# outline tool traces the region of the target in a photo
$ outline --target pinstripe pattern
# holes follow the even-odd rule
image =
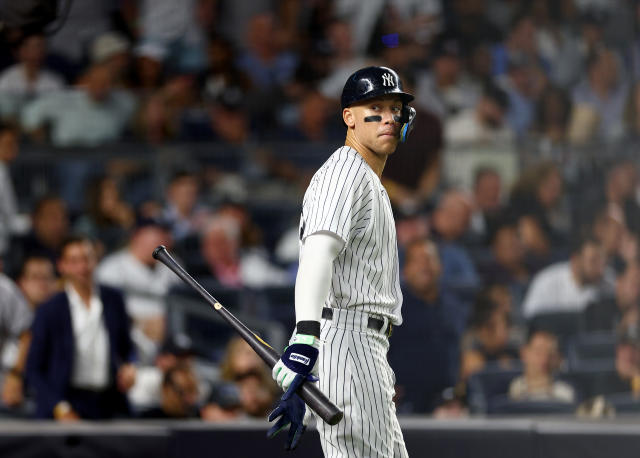
[[[304,197],[300,229],[301,239],[320,231],[328,231],[337,235],[345,241],[345,247],[334,262],[331,289],[325,305],[334,308],[352,308],[388,317],[396,325],[400,324],[402,296],[399,283],[398,257],[395,224],[388,196],[378,177],[354,149],[344,146],[337,150],[314,175]]]
[[[322,321],[321,338],[324,342],[319,361],[319,388],[346,414],[338,425],[330,426],[319,419],[317,425],[325,457],[387,457],[403,458],[408,457],[397,418],[393,401],[395,380],[386,358],[389,345],[385,332],[389,323],[400,324],[402,296],[399,283],[397,241],[393,216],[388,196],[378,177],[359,154],[352,148],[346,146],[337,150],[315,174],[304,197],[300,229],[301,244],[307,236],[320,231],[329,231],[344,239],[345,246],[334,262],[330,291],[324,306],[333,308],[333,319]],[[383,318],[385,323],[382,330],[368,329],[367,323],[371,313]]]
[[[321,339],[325,342],[319,364],[320,383],[319,388],[337,405],[342,408],[345,414],[343,421],[333,427],[318,419],[317,425],[325,458],[358,457],[403,458],[408,457],[397,418],[393,401],[394,391],[393,375],[386,358],[389,343],[384,333],[367,328],[368,314],[350,310],[334,310],[333,320],[322,320]]]

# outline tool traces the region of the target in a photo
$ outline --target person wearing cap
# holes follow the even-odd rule
[[[123,86],[123,80],[129,64],[129,56],[130,44],[128,40],[120,34],[116,32],[106,32],[95,39],[92,44],[90,54],[91,60],[94,65],[103,65],[109,68],[114,77],[114,86]]]
[[[473,108],[466,109],[448,119],[445,125],[445,142],[451,146],[463,144],[479,144],[486,145],[503,144],[510,145],[515,137],[515,133],[508,125],[505,118],[509,104],[508,97],[503,90],[489,82],[484,85],[482,94]]]
[[[296,327],[290,343],[273,369],[272,376],[285,392],[269,420],[277,420],[268,433],[269,438],[289,426],[286,449],[294,449],[305,429],[305,404],[295,391],[303,383],[319,382],[317,387],[345,414],[340,423],[332,426],[318,418],[317,426],[325,456],[394,456],[400,458],[408,455],[394,405],[394,379],[386,356],[393,326],[402,324],[402,293],[400,288],[397,239],[394,217],[388,195],[380,179],[388,158],[411,132],[416,112],[409,104],[415,97],[404,91],[399,75],[392,68],[372,66],[360,69],[347,78],[341,96],[342,118],[346,131],[345,145],[337,149],[314,175],[304,197],[299,231],[300,260],[295,289],[295,307]]]
[[[164,297],[172,286],[178,283],[179,279],[165,266],[153,259],[152,252],[159,245],[171,246],[171,238],[168,228],[157,220],[142,217],[137,222],[126,247],[105,257],[96,268],[96,278],[102,283],[125,290],[127,310],[133,321],[132,335],[137,348],[140,362],[144,364],[151,364],[164,337],[165,327],[165,314]]]

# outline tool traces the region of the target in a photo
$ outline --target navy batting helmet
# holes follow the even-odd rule
[[[366,100],[389,94],[398,94],[401,98],[404,104],[408,103],[414,99],[414,96],[403,91],[402,83],[399,77],[395,71],[387,67],[372,66],[358,70],[349,77],[343,89],[341,97],[341,104],[343,109],[355,103]]]

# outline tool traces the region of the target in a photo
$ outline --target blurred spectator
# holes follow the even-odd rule
[[[21,122],[24,128],[37,138],[43,138],[45,125],[50,125],[50,139],[53,145],[58,147],[81,146],[94,146],[119,140],[122,136],[134,111],[135,102],[132,96],[126,92],[113,89],[113,75],[107,66],[91,66],[82,79],[78,89],[61,91],[57,93],[43,95],[26,106],[23,111]]]
[[[326,26],[326,36],[331,54],[330,62],[329,66],[330,70],[329,74],[320,82],[318,86],[321,93],[330,100],[339,101],[345,82],[350,75],[358,69],[366,66],[368,62],[362,55],[356,52],[352,35],[352,28],[348,22],[339,19],[333,21]]]
[[[319,92],[314,90],[308,90],[301,95],[299,100],[295,109],[296,113],[295,122],[288,126],[281,132],[271,133],[267,134],[267,138],[273,137],[276,140],[295,142],[325,142],[341,140],[344,136],[344,127],[336,122],[332,112],[332,108],[328,99]]]
[[[389,358],[397,377],[397,399],[398,409],[403,412],[420,413],[431,412],[436,406],[436,399],[443,389],[454,384],[458,373],[459,356],[459,344],[471,305],[440,284],[441,266],[437,246],[429,239],[419,239],[412,242],[407,246],[403,268],[403,324],[394,335],[394,345],[390,351]],[[420,361],[420,369],[416,369],[416,361]],[[428,353],[423,350],[429,348]]]
[[[221,422],[244,417],[262,418],[268,414],[272,408],[278,394],[277,388],[269,378],[268,370],[262,368],[236,375],[233,383],[223,383],[218,385],[207,403],[201,408],[200,413],[202,420],[212,422]]]
[[[529,271],[525,263],[525,251],[519,236],[517,226],[512,219],[506,218],[495,223],[489,238],[491,249],[491,257],[485,264],[478,267],[485,285],[500,284],[508,286],[511,293],[516,303],[520,303],[522,299],[530,277]]]
[[[624,328],[625,327],[635,325],[638,320],[640,309],[640,267],[636,262],[627,264],[626,269],[617,276],[615,286],[615,297],[603,299],[589,305],[585,311],[583,318],[587,331],[597,331],[610,332],[617,326]]]
[[[471,202],[467,195],[457,190],[450,190],[442,196],[430,218],[430,226],[431,232],[437,244],[442,266],[442,284],[444,288],[450,288],[462,294],[473,294],[479,285],[479,278],[474,266],[466,249],[463,245],[464,241],[463,237],[468,231],[471,213]]]
[[[34,310],[49,299],[58,289],[54,265],[49,258],[37,255],[26,257],[17,276],[17,283],[31,309]]]
[[[505,74],[508,70],[509,62],[513,60],[527,60],[533,64],[545,68],[548,66],[540,57],[538,49],[538,43],[536,39],[537,28],[532,16],[522,11],[518,16],[513,19],[510,29],[505,40],[494,45],[492,49],[493,73],[496,76]]]
[[[130,62],[130,44],[128,40],[118,32],[111,31],[102,34],[95,39],[91,45],[91,63],[94,65],[101,65],[107,67],[110,71],[113,77],[113,87],[122,88],[128,84],[126,80]]]
[[[200,188],[200,183],[198,175],[194,173],[183,171],[185,172],[176,172],[169,182],[166,193],[166,203],[162,215],[162,220],[170,229],[173,240],[178,243],[188,237],[197,234],[203,230],[206,219],[209,214],[209,210],[203,206],[198,204],[198,200]]]
[[[91,180],[86,197],[85,213],[77,219],[74,225],[74,231],[85,235],[90,238],[99,242],[103,251],[110,252],[121,247],[126,241],[128,233],[135,221],[135,216],[131,207],[122,198],[116,181],[107,175]]]
[[[19,151],[18,136],[17,131],[11,127],[0,124],[0,260],[7,250],[12,229],[18,208],[12,180],[9,171],[9,165],[17,156]]]
[[[213,33],[209,38],[207,51],[208,67],[206,71],[203,91],[205,96],[215,100],[224,90],[230,87],[238,86],[245,91],[249,88],[251,83],[246,74],[239,70],[236,65],[236,51],[231,42],[221,36]]]
[[[109,0],[86,0],[69,4],[69,11],[60,29],[48,37],[49,49],[53,55],[51,61],[55,68],[66,76],[68,81],[74,80],[79,74],[86,62],[86,52],[97,37],[111,29],[111,17],[119,5]]]
[[[29,344],[29,329],[33,317],[33,313],[18,286],[4,274],[0,273],[0,384],[2,388],[2,394],[0,406],[14,407],[22,403],[23,397],[23,379],[26,351]]]
[[[41,418],[54,418],[60,421],[74,421],[80,418],[99,419],[128,415],[129,409],[125,394],[135,381],[135,367],[131,363],[134,356],[128,320],[122,295],[116,290],[95,284],[93,275],[97,261],[95,251],[90,241],[80,237],[71,237],[63,242],[58,266],[65,283],[65,289],[38,308],[32,328],[32,339],[27,362],[27,380],[35,394],[37,416]]]
[[[155,408],[160,406],[162,386],[165,374],[170,370],[178,366],[192,366],[195,353],[191,339],[185,334],[179,333],[167,337],[160,348],[156,357],[152,365],[141,365],[137,367],[136,380],[128,394],[129,399],[134,409],[139,412]]]
[[[518,359],[517,350],[510,341],[509,322],[509,317],[504,305],[496,301],[489,290],[482,292],[477,296],[469,322],[469,328],[461,343],[461,356],[460,381],[467,381],[470,376],[484,368],[489,364],[504,368],[508,368],[514,365]]]
[[[171,247],[171,238],[167,227],[154,220],[139,219],[126,247],[105,257],[96,268],[96,277],[99,282],[123,290],[125,295],[126,309],[133,322],[132,337],[137,349],[139,361],[145,364],[152,364],[160,345],[165,338],[166,316],[164,298],[171,287],[179,282],[179,278],[172,273],[168,268],[154,259],[152,255],[154,249],[160,245]]]
[[[479,95],[479,90],[465,75],[462,59],[463,55],[462,44],[456,37],[450,34],[441,34],[434,42],[432,52],[432,71],[419,78],[416,86],[416,99],[414,104],[436,115],[439,119],[443,120],[475,105]]]
[[[540,137],[541,143],[540,147],[547,153],[553,145],[562,145],[567,139],[567,133],[569,118],[571,111],[571,101],[566,92],[558,88],[550,87],[545,90],[542,94],[536,108],[535,121],[533,129]]]
[[[509,206],[509,210],[518,220],[519,231],[528,256],[535,269],[546,262],[551,253],[552,248],[562,245],[566,241],[564,237],[569,228],[570,222],[566,210],[562,206],[562,201],[564,185],[563,178],[556,164],[551,161],[545,161],[524,170],[512,188]]]
[[[247,26],[247,41],[248,47],[238,58],[237,64],[239,69],[248,75],[253,85],[258,91],[266,92],[282,87],[293,78],[298,58],[291,52],[287,50],[279,49],[279,44],[276,39],[277,23],[276,17],[270,13],[263,13],[253,16]]]
[[[622,158],[615,161],[611,166],[606,173],[606,179],[604,189],[604,203],[615,208],[623,213],[625,226],[636,234],[640,234],[640,205],[635,194],[637,190],[638,182],[638,172],[637,167],[634,161],[628,158]]]
[[[474,107],[463,111],[447,120],[445,126],[445,138],[449,147],[464,144],[485,145],[510,143],[514,138],[514,132],[506,123],[505,115],[508,108],[508,96],[500,89],[492,84],[486,84],[482,93]]]
[[[254,417],[262,417],[268,413],[274,402],[278,393],[278,388],[270,377],[270,372],[263,362],[245,341],[239,337],[232,337],[229,342],[220,367],[222,383],[213,390],[212,395],[207,403],[201,410],[202,420],[216,422],[226,421],[246,415]]]
[[[55,265],[64,239],[68,236],[69,226],[69,218],[65,202],[57,196],[51,195],[42,198],[35,203],[31,217],[31,231],[25,235],[21,235],[12,240],[9,263],[12,274],[16,272],[27,257],[34,255],[46,256]]]
[[[520,138],[524,136],[532,125],[534,121],[535,111],[536,104],[547,83],[546,77],[543,71],[532,62],[522,57],[514,57],[509,61],[507,73],[500,80],[500,85],[509,97],[509,108],[506,114],[506,119],[510,126]]]
[[[468,47],[482,41],[487,41],[493,43],[502,39],[502,32],[486,17],[487,5],[487,1],[477,1],[455,0],[450,3],[455,19],[454,24],[460,37],[465,40],[465,46]],[[449,5],[446,1],[442,5]]]
[[[180,71],[197,72],[205,67],[205,29],[212,17],[214,1],[206,0],[188,0],[178,3],[171,0],[140,0],[138,22],[140,29],[140,48],[152,47],[157,49],[158,56],[170,66]]]
[[[582,312],[590,303],[599,299],[611,289],[612,283],[605,274],[606,259],[603,246],[597,239],[588,236],[580,238],[573,243],[570,260],[554,264],[541,271],[534,277],[528,290],[523,305],[523,313],[526,318],[531,318],[536,315],[542,313],[569,311]]]
[[[206,114],[201,117],[183,119],[180,135],[184,140],[199,141],[213,141],[233,145],[241,145],[247,142],[251,137],[250,119],[246,108],[246,100],[247,96],[239,86],[230,86],[221,91],[216,98],[205,104]]]
[[[500,174],[494,168],[481,166],[474,171],[473,190],[473,210],[470,222],[470,230],[477,239],[485,240],[492,220],[496,218],[503,205],[502,200],[502,179]]]
[[[574,106],[571,117],[570,126],[573,143],[581,144],[589,140],[600,139],[609,141],[621,139],[625,132],[624,113],[629,93],[629,86],[621,74],[620,62],[619,58],[613,51],[606,48],[598,48],[590,55],[587,64],[587,73],[585,79],[572,91],[572,99]]]
[[[637,324],[620,328],[617,335],[617,342],[615,350],[615,373],[608,377],[597,380],[593,391],[599,394],[632,393],[636,396],[640,393],[640,330]]]
[[[43,95],[47,92],[53,92],[63,88],[64,82],[58,75],[44,68],[45,48],[45,36],[37,34],[24,36],[19,43],[17,50],[17,63],[4,70],[0,74],[0,92],[2,99],[0,106],[0,116],[5,117],[17,117],[22,104],[32,98]]]
[[[202,256],[208,268],[208,274],[213,276],[221,285],[233,288],[246,287],[258,288],[268,286],[274,286],[290,284],[291,280],[288,274],[270,263],[266,253],[259,246],[249,247],[245,250],[241,250],[242,236],[242,228],[240,222],[230,215],[217,214],[209,220],[202,235],[201,248]]]
[[[561,357],[559,353],[557,337],[548,332],[534,329],[530,334],[526,343],[521,349],[520,353],[524,368],[524,373],[512,381],[509,387],[509,398],[518,401],[550,401],[573,402],[575,398],[574,390],[569,384],[554,379],[554,372],[558,369]]]
[[[143,412],[140,416],[147,419],[179,419],[194,418],[198,416],[197,401],[198,403],[198,383],[193,369],[188,365],[178,365],[167,370],[163,377],[160,400],[160,407],[153,408]]]

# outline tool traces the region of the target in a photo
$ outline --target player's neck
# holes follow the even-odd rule
[[[369,148],[363,145],[350,135],[346,136],[345,145],[350,147],[357,151],[362,156],[365,161],[380,179],[386,163],[387,155],[376,153]]]

